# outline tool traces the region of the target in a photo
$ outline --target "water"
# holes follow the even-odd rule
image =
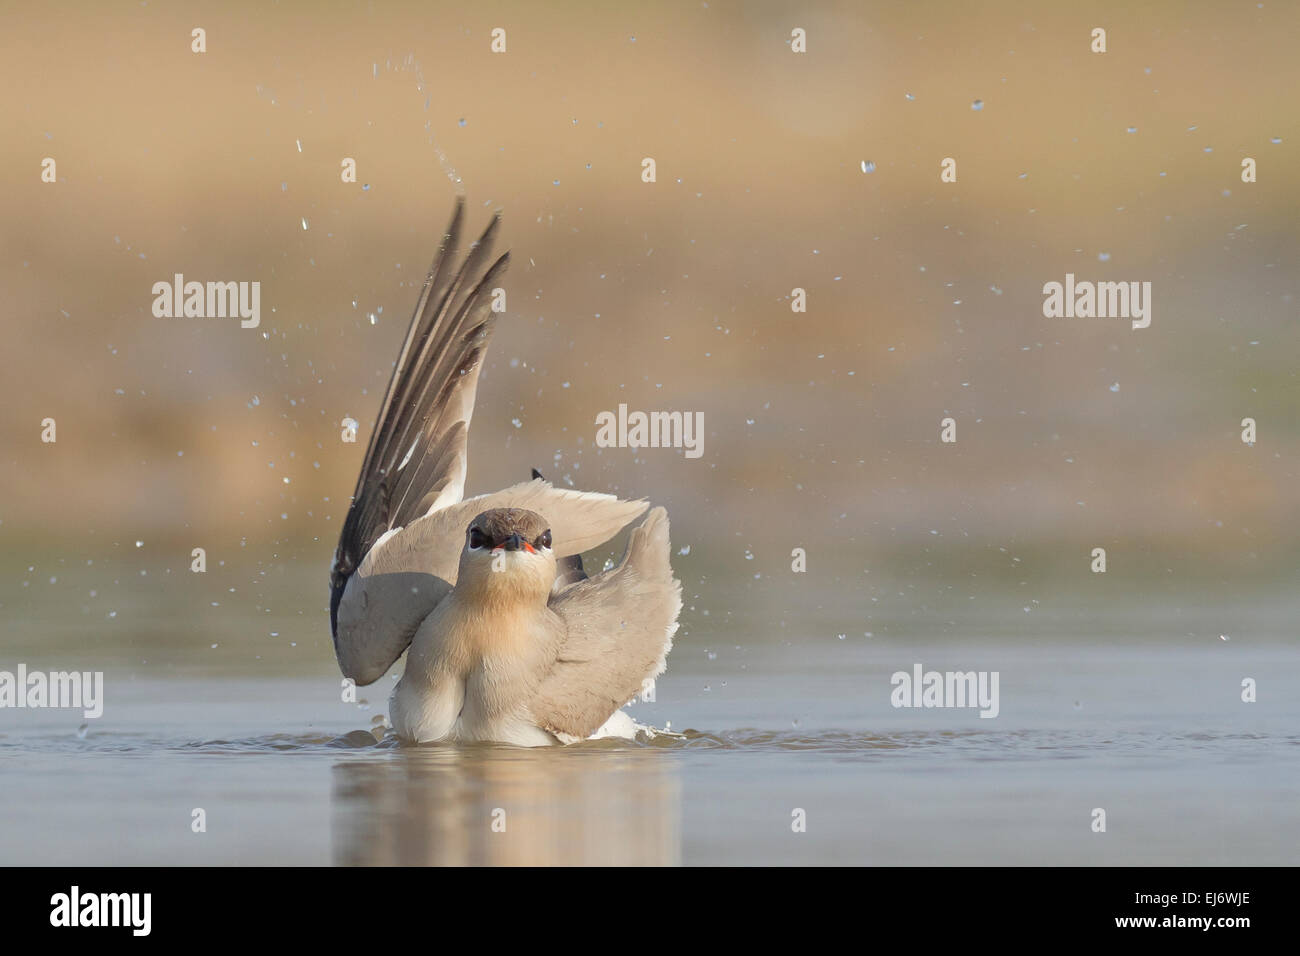
[[[940,640],[901,643],[833,636],[746,646],[678,646],[653,702],[632,705],[637,719],[682,733],[638,742],[602,741],[540,751],[490,745],[408,747],[369,732],[392,682],[361,689],[361,703],[342,703],[337,678],[151,677],[109,672],[104,715],[79,736],[80,712],[11,710],[0,725],[0,864],[363,864],[408,863],[576,864],[835,863],[866,864],[1295,864],[1300,765],[1300,663],[1289,645],[1196,639],[1169,646],[1057,639],[1040,645]],[[890,675],[917,662],[927,669],[988,669],[1000,672],[1000,715],[982,720],[975,711],[896,709],[889,705]],[[1242,677],[1258,681],[1259,702],[1240,702]],[[1091,830],[1093,808],[1106,810],[1106,833]],[[194,808],[206,814],[206,833],[191,831]],[[806,832],[791,830],[798,810],[806,816]]]

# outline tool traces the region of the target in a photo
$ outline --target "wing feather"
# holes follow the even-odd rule
[[[456,262],[464,213],[463,201],[459,201],[430,269],[387,388],[367,450],[331,568],[331,628],[341,663],[345,656],[339,641],[339,611],[349,580],[382,536],[411,522],[436,501],[460,501],[464,487],[468,427],[472,413],[479,370],[495,324],[489,292],[508,264],[508,252],[481,275],[501,218],[496,215],[458,270]]]
[[[555,663],[541,683],[530,708],[538,725],[556,734],[584,740],[601,727],[610,716],[644,689],[644,682],[663,672],[681,607],[681,583],[674,578],[669,557],[669,522],[664,508],[655,508],[631,535],[624,558],[617,567],[575,584],[551,597],[550,607],[564,623],[565,633]]]

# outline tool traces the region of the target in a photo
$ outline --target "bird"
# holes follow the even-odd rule
[[[682,608],[681,585],[671,569],[669,523],[666,509],[604,493],[557,488],[533,468],[531,480],[466,500],[467,444],[480,370],[497,321],[495,286],[509,264],[509,252],[487,265],[502,216],[498,211],[457,266],[465,203],[458,199],[417,303],[377,417],[330,569],[330,620],[335,652],[343,677],[362,687],[379,679],[406,653],[405,669],[389,700],[390,726],[403,743],[486,742],[530,747],[570,744],[596,736],[633,736],[639,727],[622,708],[664,672]],[[589,578],[580,554],[607,542],[641,515],[619,563]]]

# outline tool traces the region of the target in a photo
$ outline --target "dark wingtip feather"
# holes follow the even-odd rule
[[[331,630],[331,634],[337,644],[337,631],[338,611],[345,588],[345,584],[343,585],[331,582],[330,614]]]
[[[484,273],[480,272],[503,218],[498,209],[463,261],[458,263],[458,248],[466,213],[465,197],[456,197],[451,214],[391,375],[341,534],[334,568],[331,573],[331,630],[337,632],[338,607],[347,581],[375,541],[399,517],[398,510],[417,506],[425,489],[408,487],[414,478],[427,479],[429,469],[420,469],[421,461],[438,436],[420,434],[412,467],[405,480],[393,469],[427,423],[431,405],[444,398],[457,379],[480,362],[492,322],[491,315],[468,330],[456,324],[472,320],[471,308],[508,265],[509,253],[505,253]],[[446,349],[460,349],[459,359],[438,364]],[[430,381],[437,376],[447,381]]]

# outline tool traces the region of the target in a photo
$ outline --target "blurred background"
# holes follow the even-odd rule
[[[325,576],[374,418],[421,282],[456,196],[466,197],[471,234],[503,209],[509,307],[485,365],[472,433],[469,492],[495,490],[540,469],[559,484],[649,498],[668,507],[688,598],[677,654],[701,654],[712,643],[803,639],[1036,638],[1048,633],[1139,638],[1294,637],[1297,573],[1297,141],[1297,9],[1286,3],[953,5],[823,3],[797,12],[775,3],[441,5],[379,2],[363,5],[91,3],[6,8],[0,38],[4,67],[0,374],[7,392],[0,420],[0,631],[14,652],[157,672],[333,673]],[[261,327],[247,331],[232,319],[154,318],[152,285],[178,273],[191,280],[261,281]],[[1042,286],[1066,276],[1153,283],[1153,322],[1044,318]],[[704,452],[594,448],[596,413],[618,407],[704,412]],[[1108,549],[1108,574],[1090,573],[1092,547]],[[345,416],[362,424],[356,445],[339,440]],[[957,420],[957,444],[939,442],[940,419]],[[1242,444],[1241,418],[1258,420],[1258,444]],[[192,548],[206,549],[207,574],[189,573]],[[957,159],[958,182],[940,183],[942,158]],[[1258,161],[1258,183],[1240,181],[1242,158]],[[342,158],[356,159],[358,183],[340,182]],[[1107,28],[1107,53],[1089,51],[1095,26]],[[790,572],[794,547],[807,549],[807,574]],[[42,158],[57,160],[57,184],[40,181]],[[40,442],[43,418],[57,420],[57,444]],[[791,53],[792,28],[807,31],[807,54]],[[492,28],[506,29],[507,52],[490,52]],[[793,288],[807,289],[807,313],[791,312]],[[641,182],[642,158],[656,159],[657,183]],[[206,30],[206,53],[191,53],[192,28]]]
[[[0,863],[1296,863],[1300,721],[1297,264],[1300,10],[1291,3],[568,3],[162,3],[150,1],[1,7],[0,242],[0,668],[105,670],[104,717],[57,709],[0,711]],[[391,674],[352,701],[342,695],[328,627],[327,572],[383,392],[425,274],[458,196],[474,236],[502,209],[508,306],[482,372],[470,443],[469,493],[497,490],[539,469],[560,485],[649,499],[668,508],[686,609],[656,700],[631,706],[637,719],[696,733],[635,745],[603,743],[535,751],[381,744]],[[892,708],[890,674],[914,667],[1000,672],[1001,714]],[[631,410],[703,412],[704,450],[596,448],[595,417],[625,403]],[[1044,318],[1044,283],[1082,280],[1152,283],[1152,321]],[[261,321],[154,317],[154,283],[261,282]],[[1113,836],[1091,830],[1095,807],[1111,813]],[[618,539],[588,558],[589,569],[621,553]],[[195,807],[210,814],[208,839],[190,828]],[[792,807],[807,811],[807,832],[791,832]],[[357,443],[340,440],[346,418],[361,424]],[[955,419],[957,443],[939,441],[943,419]]]

